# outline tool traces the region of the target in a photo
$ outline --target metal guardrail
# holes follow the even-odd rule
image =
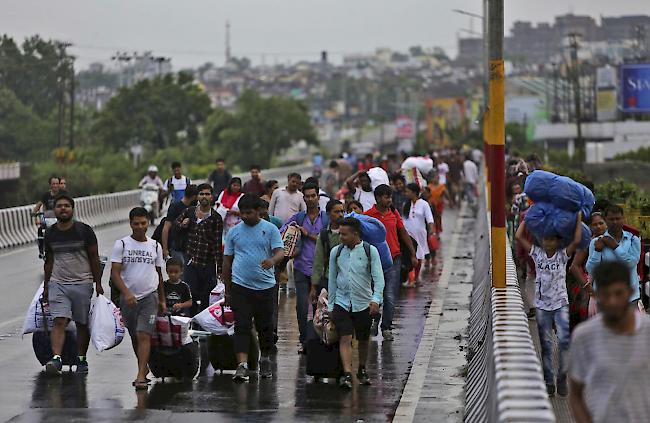
[[[473,289],[471,299],[468,348],[469,365],[466,386],[465,422],[472,423],[495,422],[555,422],[555,417],[547,395],[540,363],[532,341],[519,287],[516,269],[509,246],[506,246],[506,288],[500,289],[492,288],[490,271],[490,248],[488,219],[484,200],[482,202],[477,219],[477,237],[474,267]]]
[[[126,221],[130,209],[140,204],[140,190],[132,190],[114,193],[75,198],[75,218],[93,227],[97,227]],[[31,215],[34,205],[23,206],[0,209],[0,249],[18,246],[37,241],[37,228]],[[262,174],[267,179],[278,179],[281,185],[289,172],[294,172],[305,174],[311,171],[311,166],[303,165],[295,165],[264,170]],[[236,176],[245,179],[249,174],[237,174]],[[204,181],[194,181],[199,183]]]

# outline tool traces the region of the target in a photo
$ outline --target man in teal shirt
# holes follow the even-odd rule
[[[340,352],[344,373],[339,382],[340,387],[352,389],[352,335],[356,334],[359,351],[359,365],[357,377],[360,384],[369,386],[370,382],[365,366],[367,359],[370,334],[371,316],[377,314],[383,298],[384,278],[379,253],[375,247],[361,241],[361,222],[354,218],[344,218],[339,225],[340,245],[332,249],[329,260],[328,307],[340,338]]]
[[[586,269],[589,274],[593,275],[598,265],[604,262],[611,262],[616,261],[622,263],[629,269],[630,275],[630,285],[633,291],[629,301],[636,307],[640,297],[639,282],[639,277],[637,271],[637,267],[640,256],[640,238],[627,231],[623,230],[623,226],[625,222],[624,211],[620,206],[614,205],[610,205],[605,212],[605,218],[608,228],[604,235],[592,240],[589,247],[589,256],[586,265]],[[594,280],[594,290],[598,288],[598,280]]]

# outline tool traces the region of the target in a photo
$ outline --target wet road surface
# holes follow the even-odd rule
[[[90,373],[86,378],[67,373],[59,378],[45,377],[32,351],[30,334],[21,339],[20,330],[27,306],[43,276],[35,247],[11,251],[0,256],[0,266],[5,276],[0,283],[4,292],[0,305],[0,421],[25,422],[47,422],[170,421],[192,422],[197,421],[336,421],[347,422],[390,421],[397,408],[415,356],[435,290],[436,281],[442,270],[442,257],[438,257],[436,267],[425,271],[421,277],[422,282],[418,288],[401,290],[394,324],[395,342],[382,342],[381,336],[371,342],[368,369],[373,385],[369,387],[355,385],[351,392],[342,390],[335,384],[315,383],[305,373],[305,357],[297,354],[298,329],[295,320],[295,299],[286,292],[281,296],[278,353],[275,358],[273,379],[236,384],[231,381],[231,372],[215,373],[210,366],[194,382],[155,382],[147,392],[136,393],[130,384],[136,373],[136,363],[127,338],[115,349],[99,354],[91,346],[88,355]],[[107,253],[115,240],[128,232],[128,225],[118,225],[97,231],[100,242],[100,253]],[[453,229],[456,216],[455,211],[446,212],[445,226]],[[443,234],[442,254],[454,254],[444,249],[452,229]],[[108,277],[106,270],[103,283],[106,289]]]

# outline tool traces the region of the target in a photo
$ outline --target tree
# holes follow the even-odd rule
[[[413,57],[424,56],[425,54],[423,49],[421,46],[417,45],[418,46],[413,46],[409,48],[409,54]]]
[[[72,58],[66,54],[66,44],[61,42],[44,40],[37,35],[26,39],[19,48],[13,39],[4,34],[0,40],[0,86],[10,89],[25,106],[30,107],[39,117],[48,117],[62,100],[66,87],[66,81],[69,82],[72,74]]]
[[[248,90],[238,99],[234,113],[231,114],[218,109],[208,120],[206,127],[206,136],[208,140],[219,148],[224,156],[230,161],[236,163],[245,168],[253,164],[258,164],[264,167],[268,167],[273,159],[283,150],[291,146],[293,142],[303,139],[309,143],[316,143],[315,133],[310,121],[308,111],[304,104],[290,98],[274,96],[269,98],[262,98],[257,92]]]
[[[199,139],[199,127],[211,112],[210,99],[194,82],[192,75],[181,72],[175,75],[170,74],[150,80],[143,80],[129,88],[121,88],[116,96],[111,99],[100,113],[92,131],[99,142],[115,150],[122,149],[133,144],[144,144],[156,148],[163,148],[180,145],[186,141],[191,145]]]
[[[55,142],[54,137],[55,133],[53,125],[50,121],[41,118],[21,102],[11,90],[4,88],[0,88],[0,157],[23,161],[46,158]]]

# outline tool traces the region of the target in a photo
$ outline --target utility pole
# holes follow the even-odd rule
[[[504,0],[489,0],[488,13],[489,57],[490,62],[489,77],[489,91],[487,139],[487,155],[489,163],[490,189],[492,281],[492,287],[497,288],[506,288],[506,271],[505,260],[506,244],[505,211],[505,106],[503,45],[504,35]]]
[[[225,45],[226,64],[230,63],[231,57],[230,34],[230,25],[229,20],[226,20],[226,24]]]
[[[153,62],[157,63],[157,73],[159,77],[162,75],[162,65],[171,61],[171,58],[166,57],[162,56],[152,56],[151,59]]]
[[[71,150],[74,149],[74,125],[75,101],[75,81],[74,60],[74,56],[71,56],[70,65],[70,113],[69,120],[70,118],[69,126],[70,124],[69,135],[69,147]]]
[[[585,144],[582,135],[581,122],[582,118],[581,105],[580,69],[578,59],[578,38],[581,34],[575,33],[568,34],[571,52],[570,51],[571,65],[571,73],[574,90],[574,103],[576,124],[577,134],[575,142],[575,147],[577,151],[580,162],[585,150]]]

